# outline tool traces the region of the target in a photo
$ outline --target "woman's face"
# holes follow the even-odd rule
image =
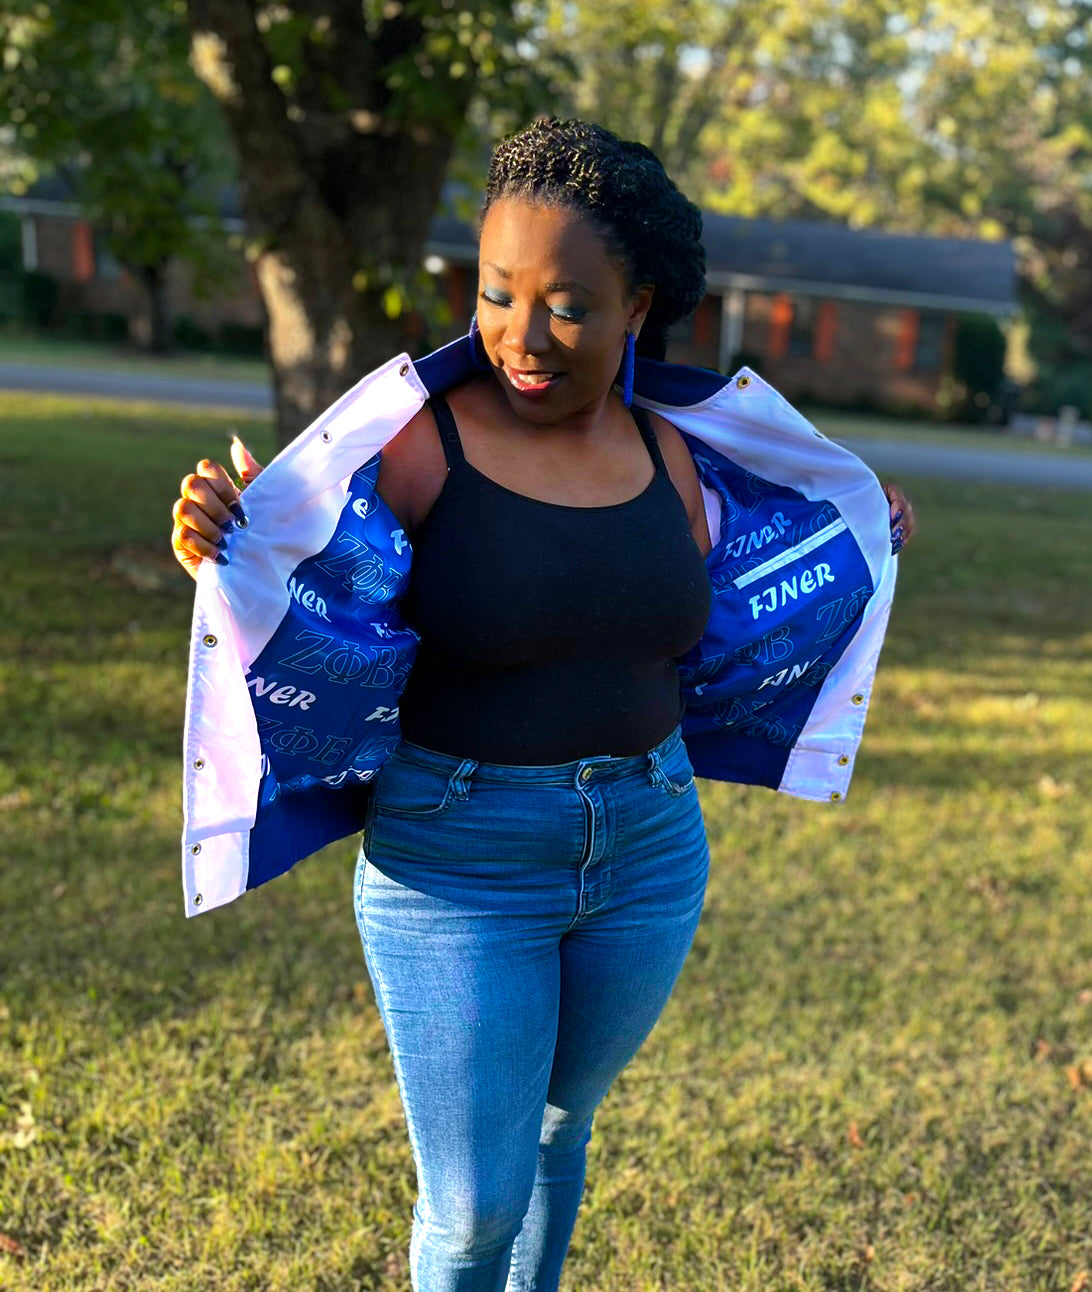
[[[622,360],[627,331],[638,332],[650,305],[653,288],[645,285],[630,294],[622,269],[609,257],[603,240],[582,214],[518,199],[499,199],[489,208],[482,226],[479,257],[478,323],[485,350],[511,407],[524,419],[545,424],[600,410]]]

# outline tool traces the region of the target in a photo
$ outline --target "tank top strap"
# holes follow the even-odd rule
[[[448,468],[451,469],[465,460],[454,416],[447,402],[442,395],[437,393],[431,396],[428,403],[433,413],[441,440]]]
[[[666,477],[670,479],[648,412],[643,408],[634,403],[630,410],[652,459],[656,470]]]

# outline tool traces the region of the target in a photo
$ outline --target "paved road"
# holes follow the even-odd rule
[[[973,450],[950,446],[928,445],[854,437],[843,441],[878,473],[907,476],[918,475],[1061,489],[1092,490],[1092,458],[1086,455],[1007,450],[986,445]],[[88,369],[8,364],[0,363],[0,388],[80,394],[211,407],[266,411],[272,408],[272,392],[266,383],[131,374]]]
[[[196,406],[271,411],[273,404],[271,387],[266,383],[174,376],[142,375],[93,369],[0,363],[0,388],[54,393],[95,395],[104,397]]]
[[[916,445],[903,441],[886,441],[853,437],[840,440],[877,472],[895,477],[915,475],[1069,490],[1092,490],[1092,457],[1082,453],[1066,456],[1062,451],[1050,453],[1001,448],[985,444],[981,448],[969,449],[944,445]]]

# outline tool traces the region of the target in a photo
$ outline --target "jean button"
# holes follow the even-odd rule
[[[579,777],[580,781],[585,783],[592,778],[593,772],[591,768],[585,767],[580,773]]]

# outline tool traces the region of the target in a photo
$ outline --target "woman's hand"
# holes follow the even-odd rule
[[[904,495],[899,486],[892,482],[882,486],[890,505],[890,517],[892,553],[896,554],[912,539],[915,529],[915,520],[912,506],[908,498]]]
[[[207,558],[227,565],[225,534],[231,531],[236,520],[242,520],[245,514],[239,500],[241,493],[221,464],[206,459],[198,463],[194,472],[181,481],[181,494],[172,509],[174,524],[171,543],[175,558],[195,580],[200,562]],[[231,460],[245,489],[263,469],[236,436],[231,445]]]

